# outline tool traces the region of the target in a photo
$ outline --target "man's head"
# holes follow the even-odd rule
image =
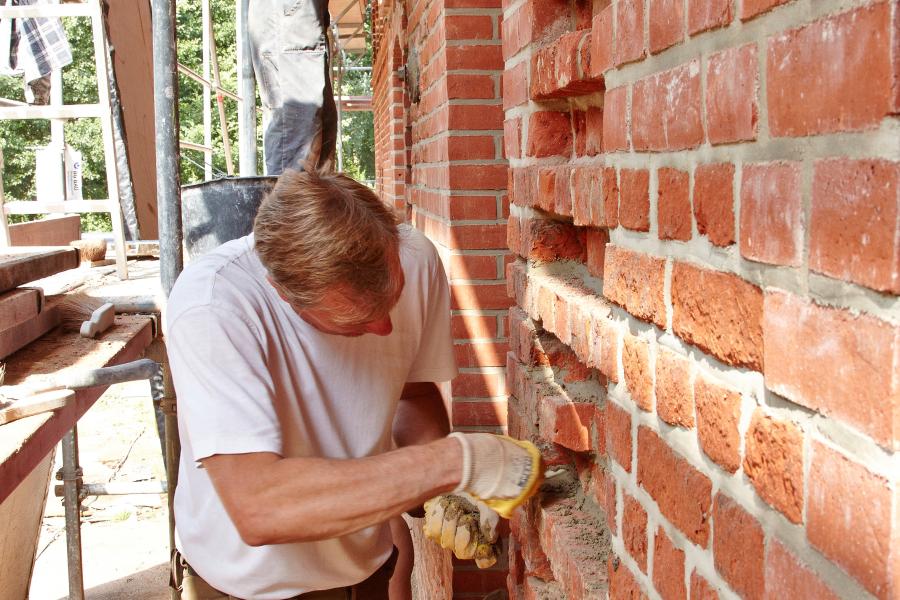
[[[269,275],[270,281],[278,292],[307,322],[323,332],[349,336],[371,333],[387,336],[391,330],[389,312],[399,298],[404,282],[399,256],[399,237],[396,217],[369,188],[342,174],[285,171],[261,205],[254,224],[256,250]]]

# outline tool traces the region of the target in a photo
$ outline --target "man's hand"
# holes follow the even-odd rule
[[[484,503],[505,518],[509,518],[513,510],[533,495],[541,484],[543,473],[542,459],[539,450],[531,443],[503,436],[481,433],[454,433],[450,435],[459,441],[463,450],[463,472],[460,483],[453,492],[467,492]]]
[[[452,550],[457,559],[468,560],[474,559],[478,568],[488,568],[497,562],[501,549],[497,543],[497,526],[499,522],[499,515],[483,503],[465,493],[437,496],[425,503],[425,513],[424,534],[444,548]]]

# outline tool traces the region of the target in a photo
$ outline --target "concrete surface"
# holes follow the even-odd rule
[[[168,526],[164,495],[88,497],[83,503],[82,540],[85,597],[92,600],[159,600],[168,599]],[[111,387],[78,424],[80,457],[86,483],[164,480],[164,471],[147,382],[134,382]],[[30,589],[30,600],[59,600],[68,597],[68,585],[64,520],[61,498],[56,498],[51,485],[44,514],[38,552]],[[61,466],[61,452],[57,452],[57,463],[53,472]]]

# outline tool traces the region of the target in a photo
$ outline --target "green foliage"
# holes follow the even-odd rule
[[[35,149],[50,143],[50,126],[47,120],[0,121],[0,143],[6,160],[2,183],[8,200],[29,200],[35,197]],[[67,17],[64,21],[73,55],[73,63],[63,70],[64,102],[68,104],[97,102],[97,96],[91,27],[88,19]],[[66,123],[65,142],[83,154],[83,192],[86,199],[108,197],[100,122],[96,119],[80,119]],[[359,180],[373,180],[375,175],[373,118],[370,112],[345,113],[342,120],[343,130],[344,170]],[[237,91],[235,8],[235,0],[210,0],[222,86],[231,91]],[[178,56],[181,63],[202,75],[202,27],[200,0],[177,0]],[[184,75],[179,75],[179,106],[180,132],[182,140],[203,144],[203,86]],[[217,108],[213,94],[211,112],[214,176],[226,173],[226,162]],[[204,180],[203,153],[185,149],[182,153],[181,177],[185,184]],[[348,95],[371,95],[371,73],[366,71],[345,72],[343,94]],[[237,169],[238,151],[237,103],[225,97],[224,104],[234,163]],[[0,97],[24,101],[22,78],[0,76]],[[82,214],[82,228],[86,231],[111,229],[108,214]],[[257,110],[258,171],[262,173],[262,112]],[[361,56],[348,56],[348,65],[371,66],[371,47],[367,44],[367,52]],[[12,216],[10,222],[36,218]]]

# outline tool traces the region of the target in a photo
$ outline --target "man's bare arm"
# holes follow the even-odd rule
[[[431,443],[404,448],[380,455],[359,459],[283,458],[273,453],[256,453],[236,455],[215,455],[202,461],[228,513],[246,544],[254,546],[335,538],[387,520],[391,517],[422,504],[425,500],[453,489],[459,484],[462,468],[461,446],[455,439],[443,438]]]
[[[441,394],[436,384],[429,382],[408,383],[404,386],[393,423],[393,437],[398,447],[402,447],[423,444],[445,437],[450,433],[450,425],[445,405]]]

